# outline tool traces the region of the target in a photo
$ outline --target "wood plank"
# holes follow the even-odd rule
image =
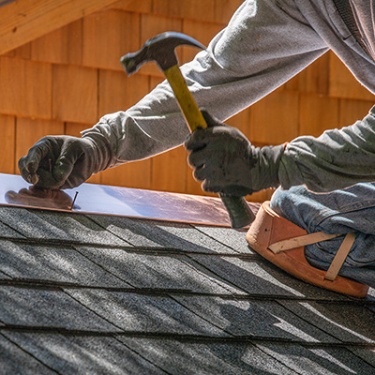
[[[204,191],[201,187],[201,182],[196,181],[193,176],[193,170],[189,167],[187,168],[186,181],[186,185],[185,190],[188,194],[192,194],[210,196],[214,196],[214,194],[211,194]]]
[[[198,0],[180,1],[177,7],[175,1],[171,0],[153,0],[153,12],[155,15],[159,15],[168,17],[189,19],[198,20],[202,20],[208,22],[213,21],[215,16],[215,0]]]
[[[20,46],[33,40],[83,17],[100,10],[107,6],[116,2],[118,0],[82,0],[78,1],[64,0],[19,0],[3,8],[0,13],[0,55],[10,51]]]
[[[125,110],[134,104],[149,92],[149,81],[148,77],[141,75],[135,75],[131,77],[127,77],[125,72],[103,71],[102,69],[99,76],[99,117],[105,114],[121,110]],[[116,167],[100,173],[101,183],[109,185],[132,187],[150,189],[151,187],[151,169],[152,161],[150,159],[131,163]]]
[[[129,12],[144,13],[151,13],[152,11],[152,4],[153,0],[121,0],[108,7],[111,9],[115,9],[124,10]]]
[[[78,20],[45,35],[35,40],[31,44],[31,56],[32,60],[61,64],[71,64],[78,65],[82,64],[83,23],[82,20]]]
[[[83,43],[83,66],[122,71],[124,70],[120,62],[120,57],[129,52],[132,52],[140,48],[139,35],[139,15],[134,13],[129,13],[117,10],[109,10],[109,11],[97,13],[84,18],[83,25],[84,38]]]
[[[339,120],[339,99],[329,98],[323,96],[312,94],[302,94],[300,100],[300,134],[307,135],[318,136],[322,134],[324,130],[340,127]]]
[[[366,116],[374,104],[373,101],[349,100],[345,99],[341,99],[339,108],[339,122],[340,126],[346,126],[354,124],[356,121],[361,120]]]
[[[151,159],[151,189],[157,190],[177,192],[191,192],[186,190],[186,180],[188,173],[191,178],[191,170],[188,166],[187,161],[187,152],[183,147],[179,147],[156,156]],[[150,82],[150,90],[163,81],[163,78],[151,77]]]
[[[261,191],[260,191],[247,196],[246,195],[246,200],[250,202],[263,202],[271,199],[272,196],[274,192],[274,189],[266,189]]]
[[[348,69],[334,54],[330,54],[329,83],[329,96],[339,98],[353,99],[366,100],[374,100],[374,95],[371,93],[359,83]]]
[[[0,171],[3,173],[15,173],[15,117],[12,116],[0,115],[0,128],[2,139],[2,146],[0,156]]]
[[[99,75],[99,117],[105,114],[127,109],[138,101],[149,92],[149,79],[147,76],[136,74],[130,77],[127,76],[125,72],[119,72],[104,70],[100,70]]]
[[[151,189],[156,190],[176,192],[185,192],[187,169],[191,174],[191,170],[187,164],[187,151],[181,146],[177,148],[166,152],[152,158],[151,171],[152,169],[151,180]]]
[[[101,173],[101,184],[136,188],[150,189],[151,183],[151,160],[149,159],[140,161],[134,162],[129,163],[106,170]]]
[[[51,118],[51,90],[52,70],[50,64],[42,63],[38,63],[22,59],[6,57],[0,57],[0,80],[2,87],[0,91],[0,113],[33,117],[43,119]]]
[[[98,86],[97,70],[93,69],[70,65],[53,65],[53,101],[52,110],[54,119],[62,121],[89,123],[96,123],[98,118],[97,112]]]
[[[238,129],[250,140],[251,136],[251,128],[250,124],[251,114],[251,108],[248,108],[233,116],[227,120],[226,119],[225,123]]]
[[[249,134],[252,141],[261,144],[275,145],[289,141],[296,137],[298,133],[299,96],[297,92],[287,92],[279,89],[268,96],[259,102],[252,106],[250,119],[251,129]]]
[[[30,60],[31,58],[31,43],[27,43],[3,55],[5,56],[12,57],[16,57]]]
[[[318,93],[324,95],[328,95],[329,89],[329,60],[330,62],[329,52],[321,57],[300,73],[294,78],[285,84],[284,87],[287,90],[297,90],[301,92],[307,92]]]
[[[153,10],[154,14],[172,17],[181,18],[185,20],[198,20],[200,21],[224,24],[228,23],[233,14],[236,10],[243,2],[243,0],[192,0],[179,2],[179,6],[176,6],[174,0],[154,0]]]
[[[149,82],[150,80],[149,85],[150,83],[149,89],[150,91],[154,89],[158,84],[162,83],[165,79],[164,77],[150,77]]]

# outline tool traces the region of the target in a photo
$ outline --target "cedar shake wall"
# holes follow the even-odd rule
[[[3,141],[0,156],[0,173],[18,173],[17,161],[37,139],[48,134],[60,134],[79,135],[80,131],[93,125],[104,114],[126,108],[134,104],[163,79],[162,73],[152,64],[147,64],[136,74],[128,78],[119,63],[119,58],[125,53],[138,50],[146,39],[168,30],[184,32],[206,45],[214,35],[224,27],[242,0],[123,0],[32,41],[12,51],[0,56],[0,123]],[[238,127],[257,145],[282,143],[304,134],[319,135],[324,129],[349,125],[366,114],[374,102],[373,96],[359,85],[339,60],[329,52],[303,72],[263,100],[229,120],[228,123]],[[92,177],[89,182],[197,194],[203,194],[198,183],[194,181],[186,161],[186,151],[181,147],[153,158],[108,170]],[[190,48],[180,48],[179,53],[181,63],[190,60],[196,51]],[[251,199],[261,201],[270,197],[269,191],[252,195]]]

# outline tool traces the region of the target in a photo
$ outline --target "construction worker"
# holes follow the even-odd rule
[[[207,110],[205,115],[210,128],[197,130],[190,136],[168,84],[162,83],[133,107],[128,110],[106,115],[93,127],[82,132],[82,138],[64,136],[46,137],[37,142],[19,162],[20,173],[29,182],[37,186],[55,189],[76,187],[95,173],[110,167],[152,156],[182,144],[190,151],[189,161],[194,170],[194,177],[201,182],[204,190],[244,196],[268,187],[279,187],[271,201],[271,208],[287,219],[310,232],[318,230],[343,234],[354,230],[356,239],[340,272],[344,276],[375,287],[375,193],[375,108],[371,109],[364,119],[344,128],[326,131],[318,138],[307,136],[296,138],[287,144],[271,147],[255,148],[240,131],[221,122],[259,100],[290,79],[329,50],[333,51],[345,64],[360,83],[375,94],[375,41],[374,26],[375,2],[371,0],[247,0],[237,10],[226,28],[212,40],[207,50],[199,53],[194,60],[181,68],[190,88],[200,107]],[[313,266],[327,269],[342,238],[305,246],[306,257]],[[328,129],[336,124],[327,124]],[[49,160],[53,161],[52,171]]]

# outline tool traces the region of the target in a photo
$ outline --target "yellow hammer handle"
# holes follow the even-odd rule
[[[163,71],[173,91],[175,96],[186,122],[193,133],[198,127],[206,128],[207,124],[194,98],[187,85],[187,84],[177,64]],[[256,218],[246,201],[243,197],[232,196],[220,194],[222,201],[228,212],[230,218],[231,224],[233,228],[241,228],[251,223]]]
[[[186,121],[189,126],[191,131],[195,131],[198,127],[205,128],[208,126],[193,96],[188,88],[185,80],[177,64],[170,68],[164,71],[164,73],[173,91],[177,101],[181,109]]]

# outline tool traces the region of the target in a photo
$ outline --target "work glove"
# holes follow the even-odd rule
[[[69,136],[47,136],[41,139],[30,148],[27,155],[22,157],[18,163],[19,169],[23,178],[31,184],[38,187],[52,189],[59,189],[72,188],[78,186],[88,179],[91,175],[107,168],[111,159],[111,151],[109,145],[102,135],[91,135],[80,138]]]
[[[199,128],[188,137],[184,144],[189,153],[188,161],[194,170],[193,174],[195,179],[202,182],[202,187],[204,191],[227,194],[234,196],[243,196],[267,188],[279,186],[278,171],[281,158],[284,152],[284,145],[258,148],[253,146],[245,136],[237,129],[224,124],[209,115],[206,111],[202,111],[208,126],[206,129]]]

